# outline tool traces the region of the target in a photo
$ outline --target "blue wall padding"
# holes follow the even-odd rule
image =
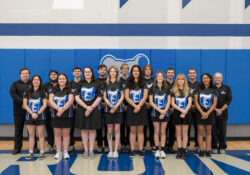
[[[25,66],[31,70],[31,77],[35,74],[40,74],[44,83],[48,81],[48,74],[50,69],[57,69],[60,74],[62,72],[67,73],[70,82],[73,78],[72,71],[73,67],[78,66],[82,68],[86,66],[91,66],[94,70],[96,78],[98,77],[97,68],[100,63],[101,58],[108,54],[112,54],[115,58],[124,59],[130,59],[141,53],[147,56],[150,60],[150,62],[154,69],[154,71],[161,70],[165,72],[166,68],[171,67],[175,68],[177,73],[184,73],[186,76],[188,69],[192,67],[197,69],[198,73],[197,79],[199,80],[202,73],[207,72],[211,73],[212,75],[216,72],[222,72],[224,77],[223,81],[231,87],[233,95],[233,100],[229,108],[229,118],[228,123],[233,124],[250,124],[250,118],[247,110],[250,103],[248,99],[250,99],[249,86],[250,88],[250,50],[197,50],[179,50],[171,49],[167,50],[161,49],[83,49],[6,49],[0,49],[0,123],[2,124],[9,123],[13,123],[12,100],[9,94],[9,89],[13,81],[19,80],[19,69]]]

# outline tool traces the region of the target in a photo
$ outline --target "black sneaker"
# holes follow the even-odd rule
[[[205,153],[206,157],[210,158],[211,156],[211,155],[210,151],[206,151]]]
[[[152,146],[151,149],[153,153],[154,151],[154,153],[158,150],[156,146]]]
[[[120,150],[120,152],[125,152],[125,148],[124,145],[121,145]]]
[[[12,151],[12,155],[15,155],[21,152],[21,149],[15,149]]]
[[[144,158],[144,154],[145,156],[144,151],[139,151],[139,156],[140,158]]]
[[[183,148],[179,148],[178,151],[177,156],[176,154],[176,159],[181,159],[183,150],[181,149]]]
[[[199,157],[204,157],[204,151],[200,151],[199,153]]]
[[[38,157],[39,160],[43,160],[45,157],[45,153],[40,153]]]
[[[186,158],[186,152],[187,154],[186,149],[183,148],[182,151],[181,159],[185,160]]]
[[[34,156],[34,154],[33,153],[29,153],[26,157],[26,160],[31,160]]]
[[[169,147],[168,150],[169,153],[174,153],[174,151],[173,147]]]
[[[131,151],[129,155],[132,159],[133,158],[135,157],[135,152],[133,151]]]

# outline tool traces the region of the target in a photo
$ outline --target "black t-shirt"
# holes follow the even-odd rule
[[[144,81],[148,89],[149,91],[150,89],[154,84],[154,80],[151,76],[149,79],[144,78]],[[149,102],[149,95],[146,101],[147,102]]]
[[[213,99],[217,96],[218,96],[216,90],[211,88],[207,88],[209,89],[198,89],[197,93],[196,93],[198,96],[198,102],[202,109],[202,110],[206,112],[207,111],[210,109],[213,103]]]
[[[100,86],[101,92],[100,90],[101,94],[102,102],[104,102],[103,95],[105,87],[106,77],[104,78],[97,78],[96,80],[99,84],[100,82]]]
[[[189,80],[188,83],[190,89],[190,92],[192,96],[192,104],[194,104],[194,97],[193,99],[194,93],[195,95],[200,87],[200,83],[197,81],[196,81],[193,83],[192,84]]]
[[[229,86],[225,85],[222,84],[221,87],[217,88],[216,86],[215,89],[217,91],[218,97],[217,106],[215,107],[219,108],[222,108],[225,104],[229,105],[230,104],[232,99],[232,95],[231,90]]]
[[[106,92],[106,96],[110,104],[114,106],[115,105],[116,105],[121,97],[121,94],[124,89],[123,86],[124,85],[120,82],[115,82],[113,83],[111,82],[107,85],[105,82],[105,89],[104,91]],[[104,111],[107,112],[111,110],[111,108],[106,104]],[[117,108],[116,112],[122,112],[122,107],[121,105]]]
[[[59,107],[63,107],[68,101],[69,100],[69,96],[70,94],[74,95],[75,91],[76,90],[72,89],[69,87],[70,88],[65,88],[61,91],[60,89],[56,89],[56,87],[52,92],[51,90],[50,94],[54,94],[54,100],[55,104]],[[62,117],[73,117],[73,112],[72,105],[70,108],[65,111],[64,112],[61,116]],[[52,117],[56,117],[57,111],[58,110],[52,109],[51,117],[52,115]]]
[[[42,92],[42,94],[40,94],[40,91],[34,91],[29,97],[28,92],[25,92],[23,96],[24,99],[25,97],[28,101],[28,105],[32,112],[34,113],[38,113],[38,111],[42,108],[43,104],[43,99],[46,99],[47,97],[47,91],[46,93],[43,89]],[[40,115],[39,115],[37,119],[40,120],[45,120],[45,116],[44,112]],[[26,119],[32,119],[31,115],[27,112],[26,115]]]
[[[188,104],[188,98],[192,96],[190,92],[189,93],[186,97],[186,95],[184,95],[183,90],[180,90],[180,95],[175,94],[172,90],[171,96],[174,97],[175,97],[175,104],[182,109],[185,110]]]
[[[168,81],[165,82],[167,83],[170,93],[172,92],[172,89],[175,81],[171,81],[173,82],[171,83]]]
[[[124,90],[125,90],[127,82],[127,79],[125,79],[122,77],[120,77],[120,83],[121,83]],[[123,104],[126,105],[127,105],[127,102],[124,97]]]
[[[53,85],[53,83],[52,85],[49,81],[48,83],[43,84],[43,89],[47,92],[45,93],[49,94],[53,91],[55,87]],[[49,98],[49,96],[46,97]]]
[[[96,80],[94,81],[88,82],[84,80],[83,79],[80,83],[79,88],[77,90],[76,95],[79,95],[81,99],[85,104],[89,106],[93,104],[97,97],[102,97],[101,90],[101,86],[102,86],[100,82]]]
[[[135,88],[131,89],[128,88],[128,86],[126,86],[126,89],[129,89],[129,90],[130,92],[129,97],[130,95],[130,99],[136,104],[139,104],[141,100],[143,97],[143,95],[144,89],[148,89],[144,81],[143,83],[143,87],[142,89],[140,88],[138,83],[134,83],[134,87]]]

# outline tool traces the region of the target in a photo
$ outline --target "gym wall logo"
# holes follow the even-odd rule
[[[137,64],[142,68],[144,65],[149,64],[150,64],[150,59],[145,54],[141,53],[139,53],[132,58],[124,59],[120,58],[116,58],[116,57],[110,54],[108,54],[104,55],[101,59],[100,64],[105,64],[107,67],[108,68],[111,66],[116,66],[120,71],[120,66],[124,63],[128,64],[129,66],[129,73],[132,66]]]
[[[249,175],[250,170],[249,166],[250,156],[250,150],[232,150],[227,152],[227,154],[213,154],[211,158],[200,158],[193,152],[189,152],[185,161],[175,160],[175,154],[168,154],[166,159],[156,159],[151,151],[146,151],[145,153],[144,162],[140,159],[131,159],[128,153],[121,153],[118,159],[108,159],[106,154],[96,154],[95,159],[91,160],[82,158],[82,151],[76,151],[71,155],[70,159],[64,160],[66,159],[57,160],[53,159],[53,154],[48,154],[44,160],[38,160],[37,156],[29,160],[25,160],[24,154],[14,156],[1,150],[1,160],[0,171],[1,175],[39,174],[67,175],[84,174],[84,172],[88,172],[88,174],[105,174],[122,172],[126,174],[139,174],[143,175],[148,174],[160,174],[162,175],[174,172],[173,174],[183,174],[184,171],[187,174],[222,174],[245,175]],[[177,163],[173,163],[174,160]]]

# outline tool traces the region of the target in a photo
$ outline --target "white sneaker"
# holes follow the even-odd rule
[[[119,153],[116,151],[114,151],[113,154],[113,158],[118,158],[119,157]]]
[[[51,152],[55,150],[52,146],[48,144],[44,151],[46,153]]]
[[[69,152],[64,152],[64,159],[69,159],[70,157],[68,153]]]
[[[159,158],[160,156],[160,151],[158,149],[155,153],[155,158]]]
[[[110,151],[107,155],[108,158],[113,158],[113,152]]]
[[[220,152],[220,154],[225,154],[225,152],[226,154],[225,149],[221,149]]]
[[[162,149],[160,152],[160,158],[165,159],[166,157],[166,155],[164,151]]]
[[[218,152],[218,150],[216,149],[212,149],[212,152],[215,154],[219,153]]]
[[[55,154],[54,159],[60,159],[62,156],[62,152],[57,151],[56,156]]]

